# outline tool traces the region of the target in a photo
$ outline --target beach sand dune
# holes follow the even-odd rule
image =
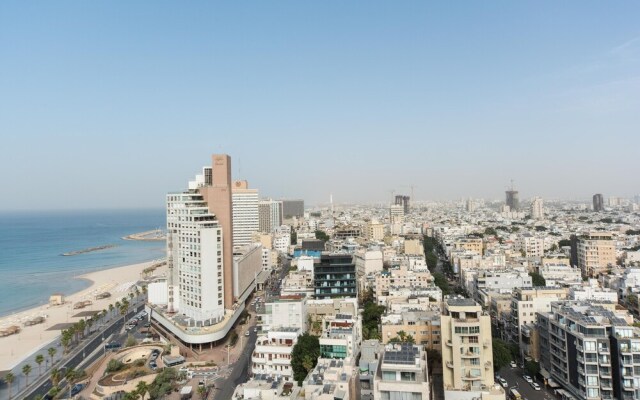
[[[103,270],[82,275],[75,278],[88,280],[92,283],[89,288],[65,297],[65,305],[56,306],[44,305],[0,318],[0,329],[11,326],[20,326],[20,333],[0,338],[0,371],[11,369],[23,360],[39,350],[43,346],[51,343],[54,347],[58,345],[60,331],[50,329],[57,325],[58,327],[77,322],[84,317],[108,308],[112,304],[126,296],[137,282],[143,279],[143,270],[158,262],[158,260]],[[46,316],[46,322],[30,326],[25,326],[25,322],[39,316]],[[91,304],[81,309],[74,309],[74,304],[82,301],[90,301]],[[161,276],[166,273],[166,266],[156,269],[151,276]],[[97,295],[108,291],[112,296],[102,299],[96,299]]]

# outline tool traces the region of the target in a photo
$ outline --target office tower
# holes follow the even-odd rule
[[[593,197],[593,210],[596,212],[600,212],[604,210],[604,198],[602,194],[595,194]]]
[[[544,210],[543,201],[540,197],[536,197],[532,200],[531,207],[531,215],[534,220],[540,220],[544,219]]]
[[[280,227],[282,224],[283,209],[282,211],[283,203],[280,201],[275,201],[270,199],[268,200],[263,200],[259,202],[259,232],[268,233],[274,232],[276,228]]]
[[[441,325],[443,376],[443,382],[445,389],[445,398],[455,397],[455,393],[447,396],[447,391],[456,391],[479,392],[494,385],[492,341],[490,316],[483,313],[481,307],[474,300],[458,297],[450,297],[445,300],[445,307],[444,314],[441,318]],[[485,398],[481,393],[477,397]]]
[[[233,308],[233,233],[232,210],[231,163],[231,159],[228,155],[222,154],[214,154],[212,157],[212,167],[204,169],[204,184],[197,189],[207,204],[209,212],[215,215],[221,227],[225,240],[222,241],[222,251],[218,251],[223,258],[224,266],[224,306],[227,308]]]
[[[284,218],[293,218],[291,217],[302,218],[304,215],[304,200],[281,200],[283,205],[282,210],[283,208],[283,214]]]
[[[590,232],[587,236],[578,238],[577,243],[577,254],[578,266],[581,270],[583,276],[588,277],[594,277],[602,272],[606,272],[607,268],[616,265],[616,249],[612,234],[605,232],[596,231]]]
[[[320,262],[314,265],[314,294],[316,299],[325,299],[341,297],[357,298],[356,279],[356,268],[352,255],[336,253],[334,254],[325,253],[320,255]]]
[[[410,196],[402,195],[396,195],[395,198],[395,205],[398,205],[403,207],[404,214],[406,215],[410,213]]]
[[[510,211],[519,211],[519,192],[515,190],[512,189],[505,192],[506,196],[506,205],[509,206]]]
[[[381,355],[381,361],[378,368],[381,372],[374,377],[374,399],[396,399],[429,400],[430,396],[429,383],[427,365],[427,354],[423,347],[424,346],[407,343],[386,344],[384,351]]]
[[[233,242],[235,247],[252,244],[252,237],[255,232],[258,232],[259,226],[258,206],[259,200],[258,189],[249,189],[247,181],[234,181],[232,191],[232,205],[233,227]]]
[[[540,338],[540,365],[547,375],[578,400],[615,399],[640,399],[640,369],[634,366],[640,359],[640,329],[632,326],[633,318],[626,310],[620,309],[614,304],[594,305],[586,302],[573,301],[553,303],[549,312],[538,313],[537,326]]]
[[[390,222],[391,224],[402,223],[404,219],[404,206],[395,204],[390,206]]]

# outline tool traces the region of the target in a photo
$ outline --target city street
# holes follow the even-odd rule
[[[516,367],[518,368],[503,367],[498,374],[508,382],[508,388],[504,388],[507,393],[507,398],[509,398],[509,389],[515,387],[524,399],[531,400],[550,400],[557,399],[550,388],[546,388],[540,379],[534,379],[542,388],[542,390],[537,391],[521,377],[524,375],[523,369]]]

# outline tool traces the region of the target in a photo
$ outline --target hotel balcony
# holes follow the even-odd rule
[[[462,376],[462,380],[465,381],[473,381],[480,380],[483,378],[480,376],[472,376],[471,373],[466,373],[466,374]]]

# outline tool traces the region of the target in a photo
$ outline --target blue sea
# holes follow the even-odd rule
[[[69,294],[88,288],[90,282],[72,277],[88,272],[147,261],[164,257],[165,245],[163,241],[157,242],[134,241],[120,239],[124,236],[167,226],[164,210],[148,210],[25,212],[0,212],[0,317],[9,314],[46,303],[53,292]],[[62,253],[111,244],[117,247],[71,256],[61,256]]]

